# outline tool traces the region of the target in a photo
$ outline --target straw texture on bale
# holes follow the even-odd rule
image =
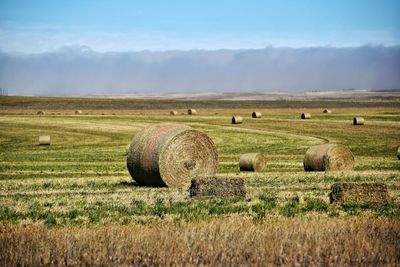
[[[197,111],[194,109],[188,109],[188,113],[189,115],[193,115],[197,114]]]
[[[323,110],[323,113],[330,113],[328,114],[332,113],[332,111],[328,109]]]
[[[126,147],[126,155],[128,155],[129,154],[130,146],[132,144],[127,144]]]
[[[153,186],[166,186],[176,188],[188,188],[192,178],[197,177],[211,176],[216,173],[218,162],[218,157],[216,148],[213,142],[207,135],[188,126],[177,124],[157,124],[157,125],[145,128],[138,132],[131,143],[127,159],[127,166],[130,173],[134,180],[142,185]]]
[[[39,145],[49,145],[51,144],[51,140],[49,135],[41,135],[43,136],[39,136]]]
[[[190,197],[231,197],[235,196],[244,198],[246,196],[246,192],[244,184],[244,180],[241,178],[230,178],[208,177],[201,178],[196,178],[192,179],[191,184],[189,191]]]
[[[360,117],[354,117],[353,120],[353,125],[364,125],[364,118]]]
[[[241,124],[243,122],[243,118],[240,116],[233,116],[232,119],[232,124]]]
[[[302,113],[301,115],[301,119],[311,119],[311,114],[309,113]]]
[[[81,110],[77,110],[76,109],[75,114],[78,115],[82,114],[82,111]]]
[[[37,115],[45,115],[45,112],[40,110],[40,111],[37,112]]]
[[[330,199],[331,204],[337,204],[341,205],[346,204],[354,204],[358,205],[369,204],[383,204],[387,203],[389,197],[387,188],[386,184],[382,183],[336,183],[331,186]]]
[[[175,115],[173,116],[178,115],[178,112],[176,110],[172,110],[171,112],[170,110],[170,115]]]
[[[245,153],[247,154],[242,154],[240,157],[239,163],[240,171],[249,171],[260,172],[264,170],[266,165],[266,161],[263,155],[262,155],[258,153]]]
[[[397,150],[397,156],[400,161],[400,145]]]
[[[350,170],[354,170],[354,157],[351,151],[346,147],[340,145],[330,144],[323,144],[310,147],[307,151],[305,155],[303,163],[305,171],[329,171]]]
[[[252,118],[261,118],[262,117],[262,113],[260,112],[253,112],[252,114]]]

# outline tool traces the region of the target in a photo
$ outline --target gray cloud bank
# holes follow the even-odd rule
[[[0,87],[8,89],[11,94],[24,95],[71,95],[146,92],[228,92],[281,91],[294,92],[316,90],[332,90],[352,88],[377,89],[389,89],[400,88],[400,46],[362,46],[346,48],[320,47],[302,48],[279,48],[271,47],[255,50],[218,50],[212,51],[200,50],[153,52],[148,51],[136,52],[116,52],[98,53],[86,47],[66,47],[56,51],[39,54],[18,54],[0,53]]]

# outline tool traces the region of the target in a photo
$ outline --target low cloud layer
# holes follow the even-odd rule
[[[389,89],[400,88],[400,46],[385,47],[381,46],[362,46],[349,48],[316,47],[308,48],[278,48],[272,47],[256,50],[224,50],[208,51],[202,50],[155,52],[119,52],[97,53],[86,47],[68,47],[52,52],[28,55],[4,53],[0,53],[0,87],[7,89],[11,94],[24,95],[72,95],[147,92],[226,92],[283,91],[293,92],[317,90],[333,90],[353,88],[378,89]]]

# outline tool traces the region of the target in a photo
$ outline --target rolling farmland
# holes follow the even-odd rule
[[[152,265],[188,264],[233,265],[243,264],[258,265],[299,263],[303,265],[340,264],[386,264],[395,265],[400,263],[400,163],[395,153],[400,143],[400,107],[398,101],[367,101],[363,102],[329,101],[202,101],[91,99],[0,97],[0,265],[17,264],[39,265],[114,264]],[[216,145],[219,157],[218,176],[244,178],[247,194],[245,198],[218,198],[190,199],[188,190],[140,186],[132,180],[126,166],[125,148],[139,129],[161,122],[186,124],[207,134]],[[382,182],[387,183],[390,201],[382,206],[354,205],[333,206],[329,202],[330,186],[336,182]],[[355,158],[355,170],[343,172],[305,172],[303,168],[304,154],[310,146],[329,142],[344,145],[350,148]],[[242,153],[260,152],[267,159],[264,172],[240,172],[238,162]],[[38,135],[51,135],[51,146],[38,146]],[[351,119],[356,116],[364,117],[366,124],[354,126]],[[243,123],[234,125],[230,122],[233,115],[243,116]],[[299,115],[304,112],[312,113],[312,119],[301,120]],[[262,118],[251,118],[252,111],[262,112]],[[196,108],[197,115],[187,115],[187,108]],[[321,113],[326,108],[332,109],[332,114]],[[171,109],[178,110],[178,115],[170,116]],[[47,115],[36,115],[38,110],[45,110]],[[83,114],[75,114],[76,109],[81,109]]]

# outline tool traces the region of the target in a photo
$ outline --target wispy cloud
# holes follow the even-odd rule
[[[23,26],[3,22],[0,26],[0,51],[27,53],[41,53],[55,50],[64,46],[86,45],[91,47],[95,50],[101,52],[115,51],[116,52],[149,50],[154,51],[203,49],[211,50],[222,49],[258,49],[270,46],[293,47],[332,46],[336,47],[359,46],[367,44],[372,45],[399,45],[400,41],[392,32],[378,31],[348,31],[332,32],[316,35],[301,32],[285,33],[268,32],[224,33],[202,33],[196,32],[183,34],[174,32],[148,31],[133,30],[128,32],[112,32],[100,31],[82,27],[73,27],[59,26],[55,24],[48,25],[44,24],[35,24]]]

